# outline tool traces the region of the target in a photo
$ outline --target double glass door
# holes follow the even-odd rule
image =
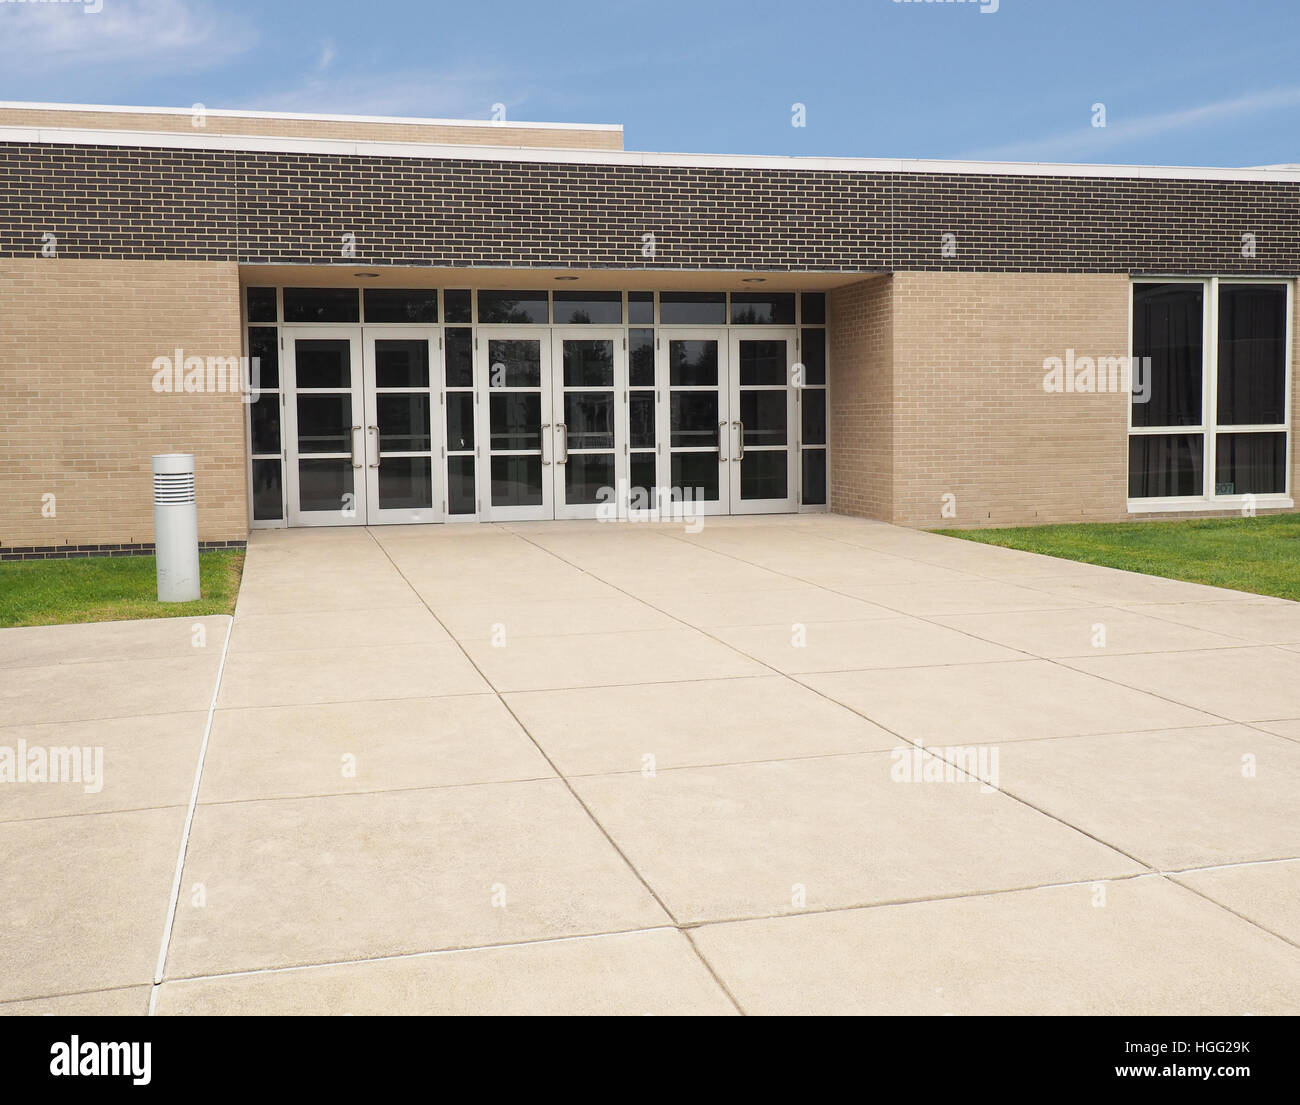
[[[406,327],[299,328],[286,331],[284,413],[289,449],[287,475],[289,522],[294,525],[346,525],[431,522],[443,517],[441,450],[434,434],[440,421],[439,336],[435,329]]]

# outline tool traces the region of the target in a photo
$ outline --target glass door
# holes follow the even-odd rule
[[[402,326],[364,326],[366,494],[369,524],[425,523],[439,520],[443,515],[441,444],[439,335],[435,328]]]
[[[364,473],[365,442],[360,330],[337,327],[287,328],[283,330],[285,346],[285,408],[288,520],[290,525],[358,525],[367,522],[367,500]]]
[[[623,331],[583,327],[553,331],[553,409],[556,419],[553,431],[555,518],[595,517],[601,504],[623,505],[627,497],[627,378]]]
[[[532,331],[510,328],[479,327],[476,335],[475,366],[479,404],[479,441],[487,446],[486,478],[481,517],[492,522],[553,518],[552,433],[549,331]]]
[[[730,509],[733,514],[793,512],[796,508],[797,457],[796,396],[791,374],[797,359],[795,330],[746,330],[743,335],[733,332],[731,339],[731,373],[730,396],[732,448],[730,490]]]
[[[667,388],[667,482],[675,514],[727,514],[730,499],[728,353],[723,329],[661,328],[658,333],[658,381]]]

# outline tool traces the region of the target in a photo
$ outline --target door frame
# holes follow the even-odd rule
[[[366,524],[367,494],[364,465],[366,448],[363,429],[365,422],[365,385],[361,346],[363,330],[359,324],[333,324],[317,326],[290,325],[281,328],[285,339],[281,370],[281,390],[283,397],[283,432],[286,521],[289,526],[353,526]],[[298,507],[300,492],[299,461],[305,458],[299,450],[297,407],[299,392],[296,373],[298,340],[344,340],[349,342],[351,359],[350,388],[307,388],[306,394],[350,394],[352,406],[351,452],[353,475],[353,510],[303,511]],[[321,454],[320,460],[344,454]],[[312,459],[317,454],[305,454],[306,459]]]
[[[580,325],[551,326],[551,350],[550,371],[554,420],[551,428],[552,440],[553,515],[554,519],[608,518],[611,506],[616,507],[621,518],[627,510],[622,490],[627,486],[629,421],[627,328],[623,326]],[[567,390],[582,391],[611,391],[613,396],[613,445],[609,451],[614,457],[614,482],[611,489],[615,496],[613,503],[567,504],[565,497],[565,478],[569,453],[567,427],[562,420],[565,416],[564,396]],[[609,387],[578,387],[567,389],[564,381],[563,344],[567,341],[609,341],[613,354],[613,380]],[[605,450],[590,450],[598,454]]]
[[[797,391],[792,379],[794,366],[800,362],[799,329],[793,326],[747,326],[731,328],[729,334],[729,405],[732,419],[729,430],[732,446],[729,512],[734,515],[786,513],[797,513],[799,509],[800,451],[801,427]],[[787,361],[784,386],[786,421],[786,497],[778,499],[742,499],[742,468],[745,451],[743,422],[741,418],[740,344],[745,341],[766,341],[785,341]],[[750,385],[745,390],[778,391],[778,385]],[[778,451],[776,446],[749,446],[760,451]]]
[[[551,472],[553,466],[551,358],[551,325],[501,325],[475,327],[473,355],[476,404],[476,476],[479,499],[478,520],[490,522],[549,520],[554,518],[554,478]],[[533,450],[504,450],[494,455],[491,434],[491,398],[494,393],[529,392],[540,390],[539,450],[542,468],[541,479],[542,502],[534,506],[495,507],[492,502],[492,460],[495,455],[533,455]],[[491,388],[489,356],[490,343],[494,340],[519,341],[537,341],[539,348],[540,388]]]
[[[678,489],[672,483],[672,386],[669,352],[672,341],[715,341],[718,349],[718,379],[716,388],[686,386],[679,390],[704,391],[717,390],[719,425],[717,456],[718,470],[718,496],[716,501],[692,502],[689,510],[678,497],[667,503],[666,519],[685,519],[702,515],[724,515],[729,513],[731,465],[730,402],[730,346],[727,326],[714,326],[661,326],[656,328],[656,389],[660,396],[657,411],[657,434],[663,447],[658,458],[658,486],[671,492]]]

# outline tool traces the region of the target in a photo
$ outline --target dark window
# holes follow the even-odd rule
[[[548,294],[544,291],[512,291],[480,290],[478,294],[478,320],[480,324],[513,324],[548,323]]]
[[[622,324],[622,292],[554,292],[554,322],[558,325],[583,324]]]
[[[254,287],[249,287],[247,291],[247,319],[249,323],[264,322],[274,323],[278,321],[276,288]]]
[[[671,387],[716,386],[718,382],[718,343],[712,340],[670,340],[669,345],[669,368]]]
[[[452,515],[474,514],[476,510],[475,481],[475,457],[470,456],[452,456],[448,458],[448,513]]]
[[[450,388],[473,387],[472,338],[472,329],[448,328],[445,332],[445,362],[446,386]]]
[[[635,387],[653,387],[655,382],[655,362],[654,331],[650,329],[631,329],[629,333],[629,368],[630,386]]]
[[[250,406],[251,444],[252,455],[267,454],[279,455],[281,451],[280,416],[280,396],[277,392],[259,396]]]
[[[686,325],[723,325],[726,320],[726,293],[707,293],[663,292],[660,296],[660,320],[663,324]]]
[[[1129,494],[1131,498],[1195,496],[1203,495],[1204,439],[1200,434],[1134,435],[1129,438]]]
[[[653,292],[628,292],[628,323],[634,325],[652,325],[654,321],[654,311]]]
[[[826,320],[826,298],[825,293],[802,293],[801,302],[802,315],[801,320],[803,324],[824,324]]]
[[[419,509],[432,507],[431,458],[427,457],[390,457],[383,460],[378,472],[378,504],[380,509]]]
[[[1216,494],[1224,495],[1265,494],[1280,494],[1286,492],[1286,471],[1287,433],[1222,433],[1217,436],[1216,461]]]
[[[740,325],[747,324],[768,324],[793,325],[795,318],[795,298],[793,293],[731,293],[731,323]]]
[[[279,459],[253,460],[252,465],[252,489],[254,513],[254,520],[278,520],[282,518],[282,467]]]
[[[360,320],[358,290],[346,288],[285,288],[284,293],[285,322],[304,323],[356,323]]]
[[[1219,293],[1218,346],[1218,421],[1220,425],[1268,425],[1285,423],[1287,303],[1287,288],[1283,285],[1221,285]]]
[[[826,384],[826,331],[822,329],[802,329],[801,334],[801,352],[800,359],[805,367],[803,383],[810,385]]]
[[[802,453],[802,505],[825,505],[827,501],[826,497],[827,483],[826,460],[827,455],[825,449],[804,449]]]
[[[249,340],[250,376],[255,389],[272,389],[278,387],[278,330],[273,327],[250,327],[248,332]],[[258,361],[256,368],[251,364],[255,357]]]
[[[407,290],[401,289],[367,288],[364,292],[365,322],[370,323],[437,323],[437,292],[432,289],[421,289]]]
[[[806,445],[818,445],[826,443],[826,392],[821,389],[805,389],[800,393],[801,417],[801,442]]]
[[[351,386],[351,343],[345,339],[300,339],[294,343],[296,382],[298,388],[346,388]]]
[[[447,410],[447,448],[449,452],[461,452],[474,450],[474,397],[472,392],[450,392],[446,394]]]
[[[472,308],[471,291],[464,289],[443,290],[445,322],[450,323],[462,323],[467,324],[472,322]]]
[[[374,345],[376,387],[381,388],[423,388],[429,386],[429,343],[425,340],[406,340],[378,339]]]
[[[1149,401],[1140,403],[1139,388],[1134,387],[1133,425],[1139,427],[1172,427],[1201,425],[1202,415],[1203,351],[1203,286],[1199,284],[1134,284],[1133,319],[1133,354],[1135,358],[1150,358],[1148,383]]]

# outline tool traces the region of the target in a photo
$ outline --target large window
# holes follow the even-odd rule
[[[1129,443],[1129,499],[1172,509],[1202,505],[1235,505],[1244,496],[1284,496],[1289,493],[1291,288],[1285,281],[1211,279],[1207,280],[1142,280],[1133,284],[1132,355],[1135,360]]]

